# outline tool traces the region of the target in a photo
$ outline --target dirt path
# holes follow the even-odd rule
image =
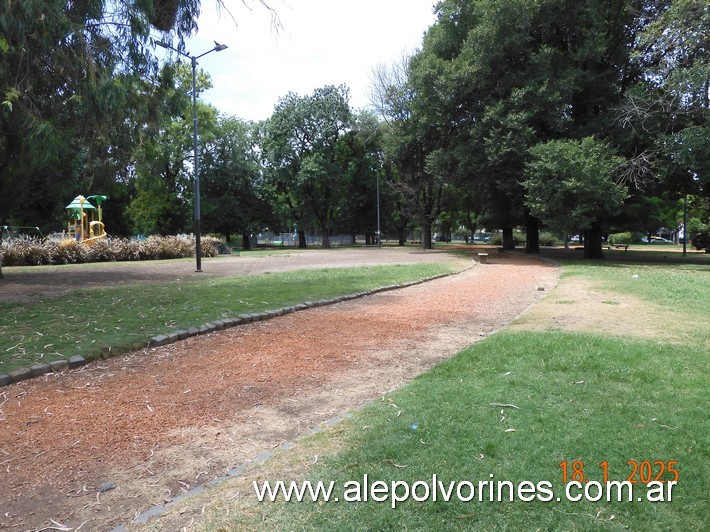
[[[27,530],[53,526],[51,519],[71,529],[104,530],[130,521],[139,513],[222,474],[263,451],[294,438],[327,419],[376,398],[506,323],[531,305],[556,283],[558,272],[554,267],[518,256],[503,256],[454,276],[327,307],[313,309],[95,363],[84,368],[10,386],[0,392],[0,529]]]

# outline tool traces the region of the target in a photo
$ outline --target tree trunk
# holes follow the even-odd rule
[[[249,233],[245,231],[245,232],[242,233],[242,250],[246,251],[250,251],[251,249],[250,237]]]
[[[525,253],[532,254],[540,254],[539,239],[539,220],[528,213],[526,213],[526,242]]]
[[[503,236],[502,239],[502,245],[503,249],[510,250],[515,250],[515,243],[513,235],[513,227],[505,227],[502,231]]]
[[[231,238],[229,230],[224,232],[225,238],[225,242],[229,244],[230,242],[231,244]]]
[[[304,230],[300,229],[298,229],[298,248],[301,249],[306,249],[307,247],[306,235]]]
[[[406,228],[400,228],[398,232],[398,245],[403,247],[406,243]]]
[[[604,257],[602,246],[601,229],[599,222],[593,222],[591,229],[584,231],[584,259],[603,259]]]
[[[422,225],[421,234],[421,245],[422,249],[432,249],[432,222],[426,222]]]
[[[322,248],[325,249],[330,249],[331,247],[329,235],[329,231],[326,229],[328,228],[323,226],[326,224],[322,224]]]

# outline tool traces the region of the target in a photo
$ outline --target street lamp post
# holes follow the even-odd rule
[[[379,168],[376,177],[377,178],[376,185],[376,189],[377,193],[376,197],[377,223],[377,245],[380,249],[382,245],[381,240],[380,214],[380,195],[379,172]]]
[[[219,52],[229,47],[226,45],[215,42],[215,47],[197,56],[194,56],[179,50],[166,43],[159,40],[154,43],[164,48],[172,50],[190,59],[192,68],[192,95],[193,117],[193,154],[194,176],[194,198],[195,238],[196,272],[202,272],[201,265],[201,221],[200,198],[199,164],[198,157],[198,128],[197,113],[196,90],[196,75],[197,59],[198,59],[212,52]]]

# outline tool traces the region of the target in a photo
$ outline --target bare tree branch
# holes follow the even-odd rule
[[[654,180],[653,163],[658,155],[658,150],[646,150],[639,154],[625,161],[616,168],[617,179],[617,183],[623,185],[635,188],[642,192],[648,184]]]

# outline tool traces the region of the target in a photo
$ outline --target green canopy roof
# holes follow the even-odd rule
[[[70,204],[65,207],[67,209],[82,209],[81,201],[83,198],[83,210],[94,210],[96,209],[87,199],[80,195],[79,194]]]

